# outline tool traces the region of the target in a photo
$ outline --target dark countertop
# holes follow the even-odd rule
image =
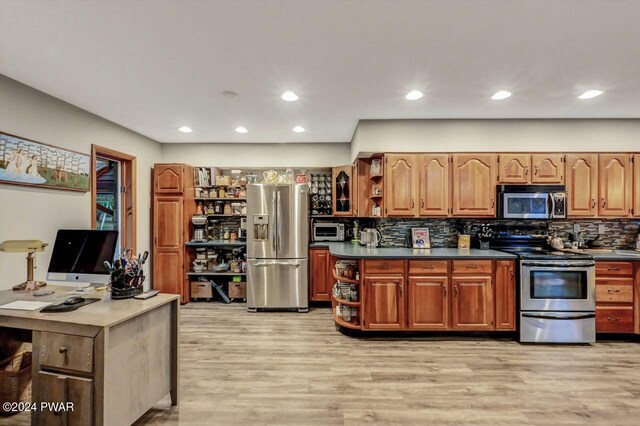
[[[640,261],[640,253],[632,250],[620,250],[616,249],[611,252],[587,253],[593,256],[596,261],[612,260],[619,261]]]
[[[318,247],[324,247],[329,248],[331,255],[344,259],[377,258],[391,258],[442,259],[460,258],[463,259],[478,259],[482,258],[499,259],[515,259],[516,255],[494,250],[465,249],[449,248],[415,249],[407,248],[380,248],[370,249],[360,245],[355,245],[349,242],[318,242],[309,244],[311,248]]]

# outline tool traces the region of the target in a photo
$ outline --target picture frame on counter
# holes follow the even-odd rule
[[[429,228],[411,228],[412,236],[412,248],[417,249],[431,249],[430,241],[430,237]]]

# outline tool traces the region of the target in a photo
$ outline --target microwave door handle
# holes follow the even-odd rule
[[[549,193],[548,195],[550,210],[549,214],[549,218],[554,218],[555,216],[555,199],[553,195],[553,193]]]

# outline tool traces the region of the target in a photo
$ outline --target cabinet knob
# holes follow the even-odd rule
[[[609,294],[618,293],[622,290],[618,289],[609,289],[608,292]]]
[[[619,271],[620,269],[621,268],[615,267],[608,267],[608,271]]]
[[[592,199],[592,208],[595,208],[596,206],[596,200],[594,199]]]
[[[610,321],[615,322],[620,321],[620,317],[608,317],[608,321]]]
[[[604,207],[606,206],[606,202],[604,198],[602,198],[601,203],[601,207],[605,208]]]
[[[62,353],[60,354],[67,352],[67,347],[65,346],[63,346],[59,348],[59,353]]]
[[[382,265],[379,265],[379,269],[390,269],[390,265],[386,264]]]
[[[468,269],[478,269],[478,266],[476,265],[469,265],[465,267]]]

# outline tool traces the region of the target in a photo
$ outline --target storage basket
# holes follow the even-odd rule
[[[24,351],[17,354],[0,362],[0,415],[9,415],[17,413],[19,411],[5,411],[2,407],[5,402],[18,403],[31,401],[31,381],[32,375],[31,371],[32,361],[32,352],[28,351]]]

